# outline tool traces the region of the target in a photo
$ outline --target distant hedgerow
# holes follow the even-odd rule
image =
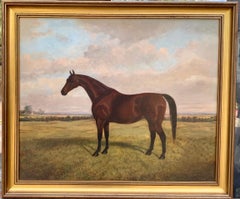
[[[90,116],[46,116],[42,115],[40,116],[20,116],[20,121],[47,121],[45,122],[52,121],[72,121],[81,120],[92,119],[93,117],[89,115]]]
[[[216,121],[216,116],[203,117],[191,116],[183,116],[181,117],[180,118],[179,116],[178,121],[187,122],[211,122]]]

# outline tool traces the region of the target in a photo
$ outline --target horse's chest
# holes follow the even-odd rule
[[[111,114],[112,108],[112,104],[113,98],[110,94],[109,96],[106,96],[102,98],[94,103],[93,102],[92,108],[92,112],[94,117],[97,118],[105,119],[108,118]]]

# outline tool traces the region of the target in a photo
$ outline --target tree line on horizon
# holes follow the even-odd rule
[[[91,119],[94,117],[91,115],[73,115],[75,116],[67,115],[66,116],[60,115],[46,115],[44,110],[40,109],[36,111],[35,111],[31,105],[26,105],[23,110],[20,110],[20,121],[71,121],[82,120]],[[180,116],[178,117],[178,121],[185,122],[211,122],[216,121],[216,117],[215,115],[209,116],[200,116],[192,115],[194,116],[189,115],[187,116]],[[164,119],[169,120],[169,116]]]

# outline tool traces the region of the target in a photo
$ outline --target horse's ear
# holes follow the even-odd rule
[[[70,75],[75,75],[75,71],[74,70],[70,70],[72,71],[69,71]]]

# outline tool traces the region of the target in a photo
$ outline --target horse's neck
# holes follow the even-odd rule
[[[85,90],[89,96],[92,102],[93,102],[102,95],[103,95],[110,90],[113,90],[102,83],[92,78],[87,76],[79,75],[79,81],[81,85]]]

